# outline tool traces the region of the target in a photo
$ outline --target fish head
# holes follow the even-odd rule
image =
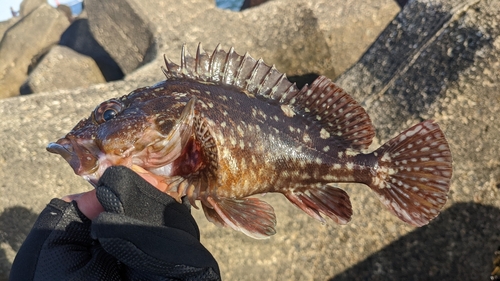
[[[189,136],[189,120],[186,124],[186,117],[192,118],[195,103],[185,99],[175,99],[175,95],[152,95],[154,88],[150,87],[136,90],[129,95],[103,102],[94,109],[88,118],[83,119],[65,136],[47,146],[49,152],[61,155],[69,164],[77,175],[81,176],[95,186],[100,177],[109,166],[122,165],[130,168],[134,165],[144,168],[153,168],[163,166],[174,160],[179,156],[182,150],[182,142]],[[191,107],[186,110],[188,103]]]

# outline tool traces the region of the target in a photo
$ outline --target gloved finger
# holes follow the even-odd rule
[[[95,267],[89,266],[93,259],[92,251],[96,249],[94,246],[96,241],[90,237],[91,225],[91,221],[80,212],[75,202],[68,203],[60,199],[53,199],[42,212],[38,218],[29,234],[19,251],[13,264],[11,273],[10,280],[104,280],[97,278],[92,278],[93,275],[88,274],[80,275],[86,278],[74,278],[69,276],[75,276],[82,270],[90,270],[90,272],[102,272]],[[101,259],[100,264],[104,264]]]
[[[129,217],[134,218],[149,224],[161,226],[167,226],[183,230],[199,239],[199,230],[195,221],[186,205],[178,203],[173,198],[154,187],[133,171],[123,166],[112,166],[107,169],[100,179],[96,187],[98,199],[108,213],[122,214]]]
[[[183,196],[185,197],[182,197],[182,203],[189,211],[191,214],[191,204],[187,196]],[[198,209],[197,206],[196,209]]]
[[[208,274],[201,280],[218,279],[213,276],[219,276],[219,269],[216,261],[209,251],[194,237],[182,230],[170,227],[150,225],[138,220],[122,215],[104,212],[93,221],[91,233],[92,237],[99,240],[100,244],[106,251],[127,266],[135,269],[153,273],[162,276],[173,276],[177,278],[183,274],[195,273],[199,275]]]
[[[82,193],[77,194],[73,194],[62,197],[61,199],[67,202],[75,201],[77,204],[79,210],[88,218],[92,220],[98,216],[101,212],[105,211],[103,207],[96,197],[96,189],[90,191]]]

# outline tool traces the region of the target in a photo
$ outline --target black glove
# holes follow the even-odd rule
[[[211,254],[199,241],[199,230],[186,205],[178,203],[171,197],[153,187],[134,172],[124,167],[109,167],[98,182],[97,198],[106,210],[92,221],[85,217],[79,210],[75,202],[68,203],[58,199],[53,199],[40,215],[18,253],[12,266],[10,280],[194,280],[220,280],[220,273],[217,263]]]

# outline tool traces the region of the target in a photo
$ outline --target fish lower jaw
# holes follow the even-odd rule
[[[102,175],[106,169],[110,166],[113,166],[108,163],[100,163],[100,161],[98,161],[95,168],[90,171],[86,172],[85,174],[81,174],[80,176],[90,183],[95,187],[96,187],[99,180]]]
[[[96,187],[99,179],[102,174],[103,173],[99,173],[101,169],[100,170],[101,166],[100,167],[99,162],[97,161],[92,169],[84,171],[83,170],[75,171],[76,174],[80,176],[95,187]]]
[[[106,170],[108,168],[112,166],[117,166],[119,165],[131,168],[132,164],[129,158],[122,158],[114,159],[117,158],[107,155],[102,155],[98,160],[95,167],[91,170],[84,173],[80,174],[80,176],[90,183],[95,187],[96,187],[99,180]]]

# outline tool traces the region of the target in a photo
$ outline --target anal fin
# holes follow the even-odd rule
[[[274,210],[269,204],[256,198],[233,199],[231,198],[216,198],[208,196],[206,201],[214,208],[212,209],[203,204],[203,209],[208,220],[217,225],[233,228],[235,230],[240,231],[253,238],[259,239],[268,238],[276,233],[275,229],[276,221]]]
[[[343,190],[333,186],[327,185],[325,186],[308,188],[301,191],[292,191],[284,194],[289,201],[301,209],[309,215],[323,223],[326,221],[323,218],[320,213],[325,215],[337,223],[341,224],[345,224],[350,221],[352,214],[352,206],[348,194]]]

